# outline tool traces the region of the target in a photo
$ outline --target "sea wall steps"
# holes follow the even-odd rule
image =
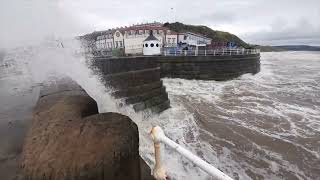
[[[111,94],[116,98],[123,99],[126,104],[132,104],[134,109],[137,113],[139,111],[150,110],[154,113],[158,113],[170,107],[170,105],[167,105],[169,100],[168,95],[162,82],[160,78],[160,74],[161,72],[159,64],[155,61],[150,60],[150,57],[143,57],[139,58],[129,57],[124,58],[97,58],[93,60],[93,68],[99,69],[103,81],[106,87],[110,87],[114,89],[114,92]]]

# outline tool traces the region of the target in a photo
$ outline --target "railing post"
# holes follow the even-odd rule
[[[215,57],[215,51],[214,49],[213,54]]]
[[[156,159],[154,171],[154,175],[157,180],[164,179],[168,178],[167,177],[166,172],[161,163],[160,154],[160,143],[163,143],[174,149],[177,152],[189,160],[196,165],[201,169],[213,177],[213,179],[222,180],[233,180],[232,178],[225,174],[221,171],[205,161],[195,155],[189,151],[173,141],[167,137],[165,135],[162,129],[158,126],[152,128],[150,133],[155,147],[155,159]]]
[[[205,54],[204,52],[205,55],[206,56],[206,48],[205,51],[204,50]]]
[[[223,48],[222,55],[224,55],[224,50]]]

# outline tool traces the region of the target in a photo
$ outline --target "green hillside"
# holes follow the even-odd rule
[[[164,26],[169,28],[171,30],[178,32],[191,32],[203,35],[207,37],[212,38],[214,42],[234,42],[238,45],[244,47],[249,47],[249,45],[245,42],[235,35],[228,32],[213,30],[210,28],[206,26],[198,25],[188,25],[178,22],[174,22],[176,23],[165,23]]]

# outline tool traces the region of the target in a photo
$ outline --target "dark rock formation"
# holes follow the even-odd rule
[[[32,126],[27,136],[23,150],[21,166],[21,175],[19,178],[25,180],[85,180],[128,179],[132,180],[151,179],[150,170],[141,159],[139,155],[139,135],[137,126],[132,120],[125,116],[115,113],[110,113],[98,114],[96,102],[86,94],[84,90],[72,82],[61,82],[44,88],[34,111]],[[141,161],[143,169],[140,166]]]

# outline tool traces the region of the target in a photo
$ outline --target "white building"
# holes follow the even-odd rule
[[[160,45],[160,41],[153,35],[153,31],[151,31],[149,36],[143,41],[143,55],[160,55],[161,53]]]
[[[100,33],[103,35],[98,36],[96,40],[96,46],[97,50],[105,50],[112,49],[114,48],[113,33],[114,35],[113,31],[109,30],[108,31],[102,32]]]
[[[212,41],[212,39],[201,35],[189,32],[185,32],[187,33],[179,33],[178,36],[178,43],[185,43],[192,46],[203,46],[210,45]]]
[[[124,37],[123,33],[119,30],[116,30],[113,34],[113,48],[114,48],[118,49],[123,48],[125,47],[124,42]]]
[[[183,33],[177,33],[173,31],[166,27],[163,27],[163,24],[155,22],[155,23],[140,24],[127,27],[114,29],[110,29],[106,31],[101,32],[101,35],[98,36],[96,40],[96,49],[99,51],[110,51],[113,49],[124,49],[125,54],[129,55],[142,54],[143,52],[143,41],[148,37],[151,30],[153,31],[153,35],[159,42],[159,48],[168,47],[177,47],[178,43],[182,43],[193,46],[205,46],[211,44],[212,39],[208,38],[204,36],[189,32]]]
[[[179,34],[175,32],[168,29],[166,31],[165,39],[166,37],[165,43],[166,41],[165,46],[166,47],[177,47],[178,39],[177,35]]]
[[[160,42],[159,46],[162,47],[163,47],[165,39],[165,29],[162,27],[155,27],[146,26],[142,27],[131,27],[127,28],[124,32],[125,52],[127,54],[142,54],[143,50],[143,41],[149,36],[151,29],[153,32],[153,36],[155,36]]]

